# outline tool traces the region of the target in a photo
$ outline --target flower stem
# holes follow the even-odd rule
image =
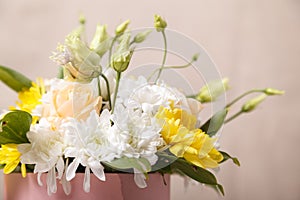
[[[98,91],[98,95],[101,96],[101,92],[100,79],[98,75],[97,79]]]
[[[243,110],[241,110],[229,118],[224,121],[224,123],[227,123],[234,119],[243,113]]]
[[[264,92],[264,90],[258,89],[255,89],[248,91],[239,96],[232,101],[226,105],[226,108],[228,108],[241,99],[246,96],[253,93],[260,92]]]
[[[161,67],[159,69],[158,75],[155,81],[156,84],[161,74],[165,64],[167,55],[167,41],[165,32],[163,29],[162,33],[164,42],[164,54]]]
[[[110,91],[109,82],[107,78],[104,74],[101,74],[101,77],[105,80],[107,89],[108,100],[109,102],[109,107],[112,108],[111,97],[111,95]]]
[[[116,85],[114,95],[112,109],[112,114],[114,111],[116,100],[117,94],[118,92],[119,84],[121,76],[121,72],[117,72],[116,83]]]
[[[190,62],[184,65],[178,66],[166,66],[162,69],[180,69],[188,67],[194,62],[192,61],[190,61]],[[160,68],[156,69],[150,74],[151,75],[147,78],[148,82],[156,72],[160,70]]]

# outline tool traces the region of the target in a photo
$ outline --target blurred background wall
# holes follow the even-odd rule
[[[0,64],[12,67],[33,79],[37,77],[52,77],[56,75],[56,65],[49,60],[50,53],[55,49],[58,42],[63,42],[63,38],[76,26],[79,13],[84,13],[87,19],[87,30],[94,31],[95,23],[108,23],[109,31],[113,31],[115,26],[124,20],[131,19],[131,28],[137,28],[147,26],[152,26],[154,14],[158,13],[166,18],[171,29],[176,30],[187,35],[204,46],[218,67],[221,74],[230,78],[231,90],[226,97],[229,99],[251,88],[273,87],[286,90],[286,94],[282,97],[269,98],[264,104],[259,107],[255,114],[248,114],[225,126],[221,138],[221,148],[240,159],[241,167],[236,167],[230,162],[223,165],[217,176],[220,182],[225,187],[226,197],[221,197],[209,188],[198,185],[185,188],[183,178],[172,176],[172,200],[189,199],[211,199],[250,200],[254,199],[273,200],[281,199],[292,200],[300,199],[300,161],[298,156],[300,136],[300,108],[299,104],[300,100],[299,91],[300,81],[298,77],[300,72],[300,0],[189,0],[182,1],[166,0],[154,0],[150,1],[140,0],[117,1],[113,0],[92,0],[88,1],[78,0],[45,1],[35,0],[18,0],[10,1],[0,0]],[[1,109],[13,104],[18,97],[2,84],[0,84],[0,105]]]

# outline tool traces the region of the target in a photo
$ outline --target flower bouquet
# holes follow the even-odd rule
[[[80,173],[84,173],[83,191],[89,192],[91,171],[99,181],[105,181],[107,173],[134,173],[133,178],[138,188],[146,188],[150,173],[159,173],[164,181],[164,174],[179,174],[211,187],[224,194],[223,188],[209,169],[218,168],[220,164],[230,159],[238,166],[240,161],[219,149],[218,138],[220,130],[223,124],[230,121],[241,114],[252,111],[258,104],[268,96],[282,94],[282,91],[269,88],[260,90],[256,89],[246,92],[211,115],[208,120],[201,122],[201,112],[203,105],[217,100],[228,88],[228,79],[221,79],[208,82],[196,94],[186,94],[181,88],[170,85],[161,78],[162,73],[171,69],[186,68],[193,65],[202,55],[195,54],[187,64],[180,66],[166,66],[166,60],[168,53],[167,46],[166,21],[156,14],[154,28],[163,38],[163,62],[147,76],[130,77],[125,75],[138,44],[144,43],[152,30],[141,31],[134,35],[128,28],[129,20],[118,26],[112,36],[107,33],[106,26],[98,25],[94,37],[89,44],[85,39],[85,19],[81,17],[79,27],[70,33],[65,39],[64,43],[59,45],[51,57],[59,66],[59,72],[57,78],[45,79],[39,78],[34,82],[25,76],[14,70],[0,65],[0,80],[19,94],[19,99],[15,106],[4,112],[1,117],[0,136],[0,163],[4,173],[19,172],[24,178],[29,171],[37,174],[37,182],[42,185],[41,174],[46,174],[48,195],[57,192],[57,179],[66,194],[71,194],[70,181]],[[245,102],[240,111],[227,117],[229,109],[234,103],[251,93],[261,93],[260,95]]]

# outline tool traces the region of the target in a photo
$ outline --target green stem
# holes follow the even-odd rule
[[[105,80],[107,89],[108,99],[109,103],[109,107],[112,108],[111,99],[110,95],[111,96],[109,84],[109,82],[107,78],[104,74],[101,74],[101,77]]]
[[[229,118],[224,121],[224,123],[227,123],[234,119],[243,113],[243,111],[241,110]]]
[[[190,61],[190,62],[184,65],[178,66],[166,66],[162,69],[179,69],[189,67],[193,62],[194,61]],[[150,74],[151,75],[147,78],[148,82],[156,72],[160,70],[160,68],[156,69]]]
[[[97,79],[98,89],[98,95],[101,96],[101,92],[100,79],[98,75]]]
[[[260,92],[264,92],[264,90],[260,89],[254,89],[249,91],[248,91],[239,96],[232,101],[226,105],[226,109],[227,108],[231,106],[238,101],[244,97],[252,93]]]
[[[155,81],[156,84],[161,74],[165,64],[167,55],[167,41],[165,32],[163,29],[162,33],[164,42],[164,54],[161,67],[159,69],[158,75]]]
[[[121,72],[117,72],[116,83],[116,85],[114,95],[112,109],[112,114],[114,111],[116,100],[117,94],[118,92],[119,84],[121,76]]]

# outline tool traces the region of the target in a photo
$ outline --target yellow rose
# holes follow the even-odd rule
[[[79,120],[85,120],[90,114],[92,110],[96,110],[97,113],[99,113],[102,105],[102,98],[98,94],[97,82],[93,81],[90,83],[82,83],[66,81],[65,80],[53,79],[50,83],[50,91],[44,95],[43,99],[42,110],[42,117],[57,117],[64,118],[71,117],[75,118]]]

